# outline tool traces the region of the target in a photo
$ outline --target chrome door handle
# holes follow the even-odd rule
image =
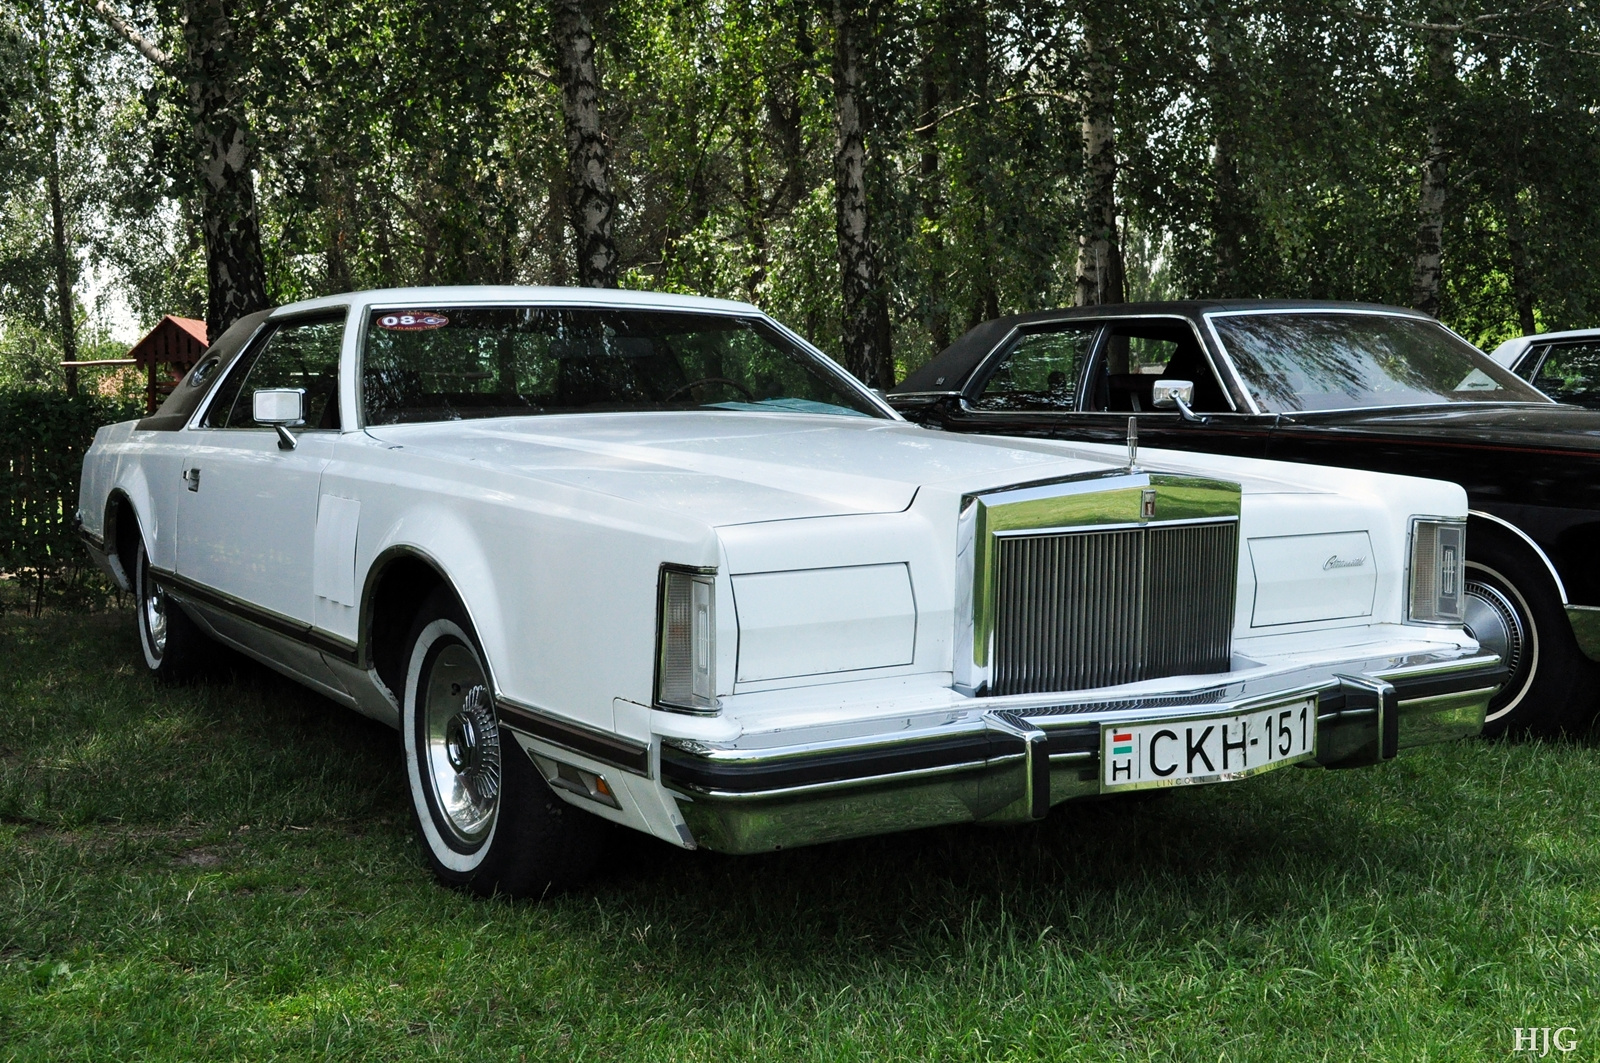
[[[199,489],[201,470],[197,467],[191,467],[183,471],[182,476],[188,490],[196,493]]]

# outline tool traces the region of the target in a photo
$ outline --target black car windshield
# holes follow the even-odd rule
[[[526,306],[518,307],[444,307],[373,311],[363,350],[363,405],[368,425],[559,413],[701,409],[884,416],[874,405],[808,352],[758,318],[652,310]]]
[[[1209,318],[1262,412],[1289,412],[1476,402],[1548,402],[1544,396],[1433,321],[1391,314],[1323,312],[1285,312],[1281,313],[1216,314]]]

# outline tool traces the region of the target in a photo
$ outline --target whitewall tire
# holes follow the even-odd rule
[[[565,803],[552,792],[512,734],[501,728],[494,709],[492,676],[464,610],[447,589],[430,596],[411,629],[402,703],[402,745],[415,826],[429,865],[441,882],[485,896],[538,897],[581,882],[596,861],[609,824]]]

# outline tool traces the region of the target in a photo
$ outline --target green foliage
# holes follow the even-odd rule
[[[30,584],[35,613],[42,607],[48,594],[77,605],[104,596],[111,589],[90,570],[74,522],[83,457],[100,425],[138,415],[136,409],[125,402],[27,389],[0,390],[0,577]]]
[[[1429,127],[1443,128],[1448,149],[1443,317],[1482,344],[1528,329],[1600,323],[1600,23],[1583,5],[1391,2],[1346,6],[1279,0],[1240,6],[1209,0],[917,0],[864,4],[868,192],[899,371],[906,372],[969,327],[994,315],[1071,301],[1083,215],[1083,30],[1089,12],[1116,37],[1118,190],[1131,293],[1143,296],[1304,296],[1410,303],[1417,249],[1419,189]],[[359,287],[462,282],[570,283],[572,278],[561,101],[546,5],[528,0],[465,7],[426,0],[364,0],[342,5],[285,3],[232,5],[238,93],[249,118],[270,287],[279,302]],[[750,299],[838,354],[841,308],[833,200],[832,8],[799,0],[617,0],[596,6],[602,121],[611,152],[624,285]],[[19,0],[0,3],[0,312],[7,336],[56,329],[44,171],[49,129],[59,129],[74,252],[150,324],[165,311],[204,316],[204,250],[198,225],[200,183],[181,79],[156,70],[90,14]],[[123,15],[161,47],[182,53],[181,6],[173,0],[130,0]],[[1456,74],[1444,91],[1428,79],[1428,41],[1446,34]]]

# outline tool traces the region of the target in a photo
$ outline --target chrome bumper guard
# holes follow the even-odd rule
[[[697,844],[720,852],[749,853],[960,822],[1017,822],[1043,818],[1053,804],[1101,793],[1099,745],[1102,724],[1144,723],[1224,712],[1247,712],[1293,697],[1315,693],[1318,699],[1317,764],[1329,768],[1363,767],[1394,757],[1399,750],[1476,735],[1482,728],[1489,701],[1504,680],[1504,669],[1497,655],[1430,655],[1359,662],[1346,675],[1322,669],[1290,672],[1251,682],[1227,682],[1186,693],[1116,700],[1088,698],[1041,705],[1041,698],[971,698],[971,706],[896,716],[855,725],[860,734],[807,743],[802,731],[748,736],[726,745],[664,738],[660,755],[661,780],[674,795]]]

